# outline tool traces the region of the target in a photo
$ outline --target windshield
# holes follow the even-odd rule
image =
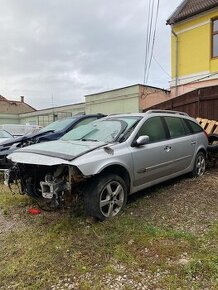
[[[74,117],[70,118],[58,120],[41,129],[40,132],[51,131],[58,131],[63,129],[74,121],[76,120],[76,118],[72,118]]]
[[[13,138],[13,136],[9,133],[7,131],[1,130],[0,131],[0,138]]]
[[[66,134],[61,138],[61,140],[68,141],[77,141],[75,140],[89,141],[102,142],[109,143],[117,141],[120,136],[122,135],[139,120],[139,117],[126,117],[122,118],[109,118],[96,121],[83,126],[81,126],[72,130]]]

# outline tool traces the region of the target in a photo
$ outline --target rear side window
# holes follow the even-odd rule
[[[198,133],[203,131],[203,128],[201,126],[190,120],[186,120],[186,121],[190,127],[193,133]]]
[[[184,126],[183,121],[181,118],[169,117],[164,117],[165,120],[168,127],[168,128],[170,135],[171,138],[175,138],[182,137],[187,135],[187,131]]]
[[[156,142],[166,140],[166,135],[163,124],[160,117],[154,117],[146,121],[145,122],[139,130],[138,135],[137,133],[137,138],[141,136],[145,135],[149,136],[150,140],[150,142]]]

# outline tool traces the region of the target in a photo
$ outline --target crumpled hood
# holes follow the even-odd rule
[[[53,141],[36,144],[25,147],[16,151],[8,156],[8,160],[9,158],[13,162],[43,165],[51,165],[63,163],[68,163],[60,161],[71,161],[76,158],[87,153],[105,145],[105,143],[101,142],[76,141],[68,141],[56,140],[58,141]]]
[[[13,138],[0,138],[0,144],[5,143],[3,142],[13,141]]]
[[[25,141],[25,142],[32,139],[33,138],[35,138],[45,136],[52,132],[52,131],[40,131],[33,133],[29,133],[25,135],[19,137],[13,138],[9,138],[11,139],[6,140],[2,143],[0,144],[3,148],[4,147],[10,146],[16,143],[21,143]]]

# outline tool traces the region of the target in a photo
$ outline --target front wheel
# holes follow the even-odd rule
[[[121,177],[114,174],[106,174],[104,175],[100,175],[94,179],[92,183],[88,185],[85,191],[85,206],[86,214],[93,217],[97,218],[102,221],[108,218],[114,217],[121,212],[124,207],[126,203],[127,197],[127,190],[126,185],[124,181]]]
[[[202,176],[205,172],[206,166],[206,158],[204,153],[202,152],[198,152],[197,156],[196,157],[193,169],[191,173],[191,176],[194,177],[198,177]]]

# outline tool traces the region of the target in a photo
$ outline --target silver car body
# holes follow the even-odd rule
[[[149,143],[142,146],[132,146],[139,130],[146,121],[154,117],[174,117],[189,120],[197,124],[196,120],[185,114],[166,111],[154,111],[144,113],[109,116],[103,119],[133,116],[140,117],[140,120],[127,140],[121,143],[114,143],[106,144],[102,142],[85,141],[64,141],[60,140],[51,142],[32,145],[21,149],[8,156],[8,158],[17,163],[49,166],[60,165],[66,165],[73,168],[77,167],[85,179],[99,174],[107,168],[113,169],[114,166],[122,167],[129,175],[130,183],[128,193],[131,194],[137,191],[178,176],[189,172],[193,170],[196,156],[199,151],[205,152],[208,144],[207,138],[203,131],[196,133],[176,138],[172,138],[158,142]]]

